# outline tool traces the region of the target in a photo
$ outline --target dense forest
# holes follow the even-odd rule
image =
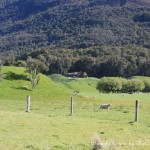
[[[24,65],[19,61],[26,61],[30,57],[43,61],[48,69],[43,72],[47,74],[54,73],[66,74],[67,72],[80,71],[84,71],[90,76],[94,76],[98,77],[105,76],[116,76],[129,77],[135,75],[141,75],[150,76],[150,0],[0,0],[0,58],[3,59],[5,55],[7,58],[3,64],[10,65]]]
[[[20,52],[25,51],[31,51],[36,50],[39,48],[45,48],[45,49],[58,47],[65,48],[85,48],[93,46],[110,45],[115,45],[119,46],[130,45],[142,46],[143,47],[150,48],[150,2],[147,0],[79,0],[12,0],[0,0],[0,23],[1,21],[0,30],[0,52],[4,52],[12,50],[19,54]]]
[[[12,52],[10,53],[5,61],[5,65],[26,66],[26,63],[30,57],[40,64],[42,64],[43,68],[45,68],[42,72],[48,75],[52,73],[56,73],[60,74],[65,75],[69,72],[74,72],[79,71],[86,72],[88,76],[102,77],[105,76],[112,76],[129,77],[137,75],[146,76],[150,76],[150,50],[145,48],[129,47],[114,47],[103,46],[99,47],[91,47],[84,49],[52,49],[37,51],[35,51],[31,53],[27,53],[21,56],[16,59],[14,53]]]

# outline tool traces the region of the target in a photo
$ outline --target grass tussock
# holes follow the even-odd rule
[[[98,150],[102,149],[102,142],[98,134],[97,134],[93,136],[91,140],[91,143],[93,147],[92,150]]]

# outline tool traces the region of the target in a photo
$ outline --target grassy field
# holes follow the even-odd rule
[[[3,70],[5,78],[4,80],[0,81],[0,150],[92,150],[92,142],[96,136],[99,136],[104,150],[150,150],[150,94],[145,93],[127,94],[112,94],[114,93],[107,94],[99,93],[96,89],[98,79],[93,78],[81,79],[69,79],[56,74],[49,77],[41,74],[41,81],[33,93],[31,89],[30,81],[27,80],[27,75],[24,71],[24,68],[8,67],[4,67]],[[135,114],[135,101],[137,98],[140,102],[139,124],[134,122]],[[99,105],[103,103],[111,103],[113,107],[108,111],[99,111]],[[26,113],[26,99],[27,95],[31,95],[31,113]],[[70,98],[72,95],[74,99],[74,115],[70,117]]]

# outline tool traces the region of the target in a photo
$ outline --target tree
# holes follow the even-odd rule
[[[16,59],[15,55],[13,51],[11,51],[8,56],[5,62],[5,65],[9,66],[13,66],[15,63],[15,59]]]
[[[26,67],[26,65],[27,65],[25,61],[21,60],[19,60],[16,62],[16,66],[21,67]]]
[[[85,72],[90,76],[94,76],[94,71],[96,60],[94,57],[84,56],[79,59],[79,60],[74,63],[74,69],[71,71],[76,71],[81,72],[79,71]]]
[[[59,56],[54,56],[51,58],[49,67],[51,67],[49,69],[50,73],[56,73],[64,75],[66,75],[71,66],[72,62],[72,59],[68,56],[64,54],[59,54]]]
[[[34,91],[35,87],[39,84],[40,80],[40,72],[47,69],[47,67],[42,61],[35,59],[34,59],[30,57],[27,59],[27,72],[29,73],[29,77],[31,82],[32,87],[32,91]]]
[[[104,64],[103,62],[100,67],[101,71],[101,76],[114,76],[112,77],[118,76],[125,77],[127,76],[126,72],[128,67],[128,63],[129,65],[128,61],[120,56],[113,56],[107,60],[106,58],[106,63],[104,60]]]

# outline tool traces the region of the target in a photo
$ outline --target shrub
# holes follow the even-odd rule
[[[102,149],[102,144],[100,139],[98,135],[94,135],[93,139],[92,137],[91,143],[93,146],[92,150],[98,150]]]
[[[120,78],[114,78],[108,77],[104,77],[102,78],[101,78],[97,86],[97,88],[99,91],[106,92],[118,92],[122,90],[122,80],[121,82]]]
[[[145,89],[144,87],[143,92],[150,92],[150,80],[144,80],[143,83],[144,81]]]
[[[26,65],[27,65],[25,61],[20,60],[16,62],[16,66],[21,67],[26,67]]]
[[[125,92],[137,92],[142,91],[145,87],[144,82],[140,80],[136,79],[131,79],[127,81],[123,86],[124,93]]]
[[[148,92],[150,91],[150,82],[149,80],[145,80],[143,81],[139,79],[130,79],[128,80],[123,78],[107,77],[103,77],[103,79],[102,77],[97,85],[97,89],[102,92],[137,92],[141,91]]]

